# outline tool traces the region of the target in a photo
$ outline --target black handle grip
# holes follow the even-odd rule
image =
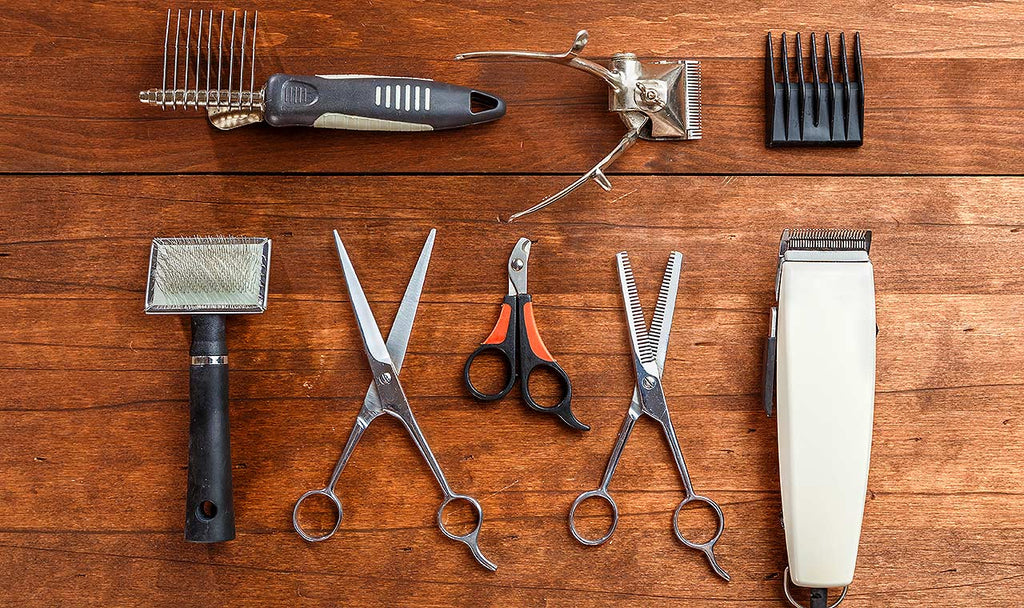
[[[186,502],[185,539],[190,542],[211,543],[235,539],[228,409],[228,372],[224,317],[220,315],[193,315],[192,320],[192,334],[190,376],[190,416],[188,478]]]
[[[503,301],[498,320],[494,328],[481,345],[471,353],[464,367],[464,381],[468,389],[474,398],[483,401],[493,401],[505,397],[512,389],[517,379],[516,357],[517,322],[516,307],[516,296],[506,296]],[[498,352],[505,360],[507,377],[504,387],[496,393],[485,393],[479,390],[473,383],[471,377],[471,368],[478,356],[486,352]]]
[[[554,415],[575,430],[589,431],[590,427],[577,419],[571,410],[572,390],[571,382],[568,375],[549,352],[539,334],[533,314],[532,296],[528,294],[520,294],[516,296],[519,322],[517,331],[518,339],[518,374],[521,380],[521,391],[524,402],[533,410]],[[532,396],[529,383],[530,377],[534,370],[544,367],[550,370],[558,377],[562,390],[562,397],[557,404],[550,406],[541,405]]]
[[[344,75],[334,76],[302,76],[275,74],[268,79],[264,93],[266,122],[273,126],[302,126],[377,131],[422,131],[448,129],[483,123],[498,119],[505,114],[505,102],[496,96],[473,89],[425,79],[392,77]]]

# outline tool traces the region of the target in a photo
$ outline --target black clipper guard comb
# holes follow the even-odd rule
[[[810,59],[811,83],[805,80],[801,33],[796,33],[796,82],[791,80],[786,33],[781,34],[780,58],[781,82],[777,76],[771,33],[767,35],[765,75],[766,119],[766,144],[768,148],[788,146],[823,146],[852,147],[861,146],[863,142],[864,106],[864,84],[860,36],[859,32],[854,34],[853,65],[852,79],[849,70],[845,34],[839,33],[839,74],[834,73],[830,35],[825,33],[824,49],[825,81],[820,80],[815,33],[810,34]]]

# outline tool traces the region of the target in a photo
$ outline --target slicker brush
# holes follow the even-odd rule
[[[156,238],[152,242],[145,310],[149,314],[191,314],[189,456],[185,524],[186,541],[209,543],[232,540],[235,536],[228,412],[228,355],[225,334],[225,314],[263,313],[266,307],[271,242],[268,238],[235,237],[193,238]]]

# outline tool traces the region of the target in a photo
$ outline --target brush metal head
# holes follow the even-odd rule
[[[267,237],[186,237],[182,238],[155,238],[152,242],[145,307],[145,312],[152,314],[221,314],[262,313],[266,308],[271,242]]]
[[[163,109],[206,109],[210,121],[218,128],[225,130],[264,120],[264,88],[255,86],[255,61],[258,12],[236,11],[216,13],[212,10],[169,10],[166,16],[162,82],[160,87],[139,92],[139,100],[143,103],[157,106]]]

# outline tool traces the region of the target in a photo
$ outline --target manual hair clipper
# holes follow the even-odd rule
[[[273,74],[262,87],[255,88],[255,60],[258,13],[231,11],[227,25],[225,10],[215,17],[214,10],[178,11],[174,17],[168,9],[165,31],[162,84],[160,88],[139,92],[139,101],[165,109],[206,109],[210,121],[217,129],[226,130],[264,121],[274,127],[297,126],[368,131],[428,131],[455,128],[493,121],[505,115],[505,102],[498,97],[473,89],[421,78],[345,74],[312,76]],[[171,41],[172,21],[175,38]]]
[[[765,348],[764,405],[767,415],[772,416],[773,396],[778,412],[779,461],[783,518],[789,563],[783,578],[784,595],[792,606],[800,607],[790,592],[790,584],[811,589],[811,608],[832,608],[842,601],[853,578],[862,523],[871,448],[875,383],[876,327],[873,270],[869,257],[871,232],[858,230],[785,230],[781,238],[776,284],[777,306],[772,308],[770,333]],[[827,589],[843,587],[839,598],[829,606]]]
[[[487,58],[523,58],[561,63],[601,78],[610,86],[608,110],[618,113],[628,130],[615,148],[589,171],[567,187],[530,208],[509,217],[511,221],[539,210],[561,199],[591,180],[607,191],[611,191],[611,185],[603,171],[639,139],[654,141],[692,140],[701,138],[701,62],[694,60],[669,60],[641,62],[634,53],[617,53],[611,57],[611,69],[578,56],[588,42],[588,32],[582,29],[577,34],[571,48],[563,53],[520,51],[489,51],[462,53],[455,56],[456,60]]]

